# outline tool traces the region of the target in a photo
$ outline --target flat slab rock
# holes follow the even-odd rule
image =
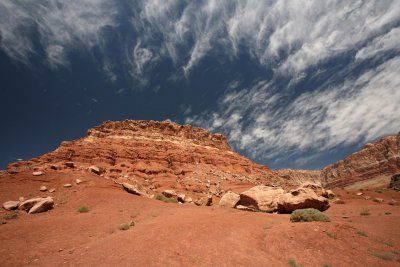
[[[20,203],[19,201],[7,201],[3,203],[3,208],[7,210],[12,210],[17,209]]]

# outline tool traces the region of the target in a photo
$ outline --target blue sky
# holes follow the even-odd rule
[[[187,123],[225,134],[235,150],[259,163],[275,168],[318,168],[343,158],[366,143],[388,134],[400,132],[400,5],[398,1],[233,1],[186,1],[164,0],[141,1],[73,0],[66,1],[44,0],[34,1],[0,0],[0,116],[2,127],[0,134],[0,169],[19,158],[28,159],[56,149],[61,141],[83,137],[87,129],[107,120],[142,119],[170,120],[183,124]]]

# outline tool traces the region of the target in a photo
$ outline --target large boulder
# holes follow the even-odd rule
[[[391,178],[390,185],[389,183],[389,188],[393,188],[392,189],[400,191],[400,173],[396,174],[394,174]]]
[[[226,192],[222,197],[219,203],[220,206],[226,207],[233,208],[236,206],[240,199],[240,195],[233,192]]]
[[[47,197],[38,202],[29,210],[29,214],[32,214],[44,212],[49,210],[53,208],[54,204],[54,202],[52,198],[51,197]]]
[[[3,208],[7,210],[13,210],[18,208],[20,202],[18,201],[7,201],[3,203]]]
[[[19,205],[18,209],[28,211],[26,212],[33,213],[37,213],[46,211],[52,208],[53,208],[54,202],[52,198],[51,197],[48,197],[44,198],[35,198],[29,199],[23,202]]]
[[[270,187],[262,185],[258,185],[240,194],[240,199],[239,204],[245,206],[250,207],[256,210],[267,212],[272,212],[277,210],[277,205],[279,197],[285,193],[284,189],[277,187]]]
[[[201,206],[211,206],[212,204],[212,197],[213,196],[209,195],[205,197],[203,197],[199,199],[194,202],[196,204],[194,205]]]
[[[329,208],[329,203],[327,199],[323,197],[318,195],[315,191],[310,188],[300,187],[287,193],[283,194],[279,197],[278,204],[278,211],[284,213],[289,213],[297,209],[314,208],[323,211]]]

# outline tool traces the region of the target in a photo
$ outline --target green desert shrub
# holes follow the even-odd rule
[[[361,236],[367,237],[369,235],[364,231],[357,231],[357,234]]]
[[[86,206],[82,206],[78,208],[78,212],[80,213],[84,213],[89,212],[89,208]]]
[[[391,261],[393,259],[392,255],[388,254],[389,253],[373,252],[372,255],[379,258],[387,261]]]
[[[165,196],[161,194],[157,194],[155,198],[158,200],[168,203],[178,203],[178,200],[174,198],[170,198],[166,197]]]
[[[292,213],[290,217],[291,222],[309,222],[313,221],[328,222],[330,221],[330,218],[319,210],[312,208],[308,208],[306,209],[298,209],[292,212]]]
[[[361,211],[360,214],[362,216],[369,216],[370,214],[369,210],[367,209],[365,209]]]
[[[296,262],[294,259],[290,258],[288,261],[288,265],[291,267],[300,267]]]
[[[19,214],[18,211],[13,211],[11,212],[10,212],[3,216],[3,220],[4,219],[8,220],[17,218]]]

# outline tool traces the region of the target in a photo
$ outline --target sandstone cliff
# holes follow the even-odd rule
[[[253,184],[284,185],[288,182],[271,171],[268,167],[257,164],[246,158],[232,151],[225,137],[220,134],[213,134],[203,129],[193,127],[189,125],[180,125],[167,121],[140,121],[127,120],[119,122],[108,121],[99,126],[88,130],[87,136],[78,140],[62,142],[60,147],[54,151],[37,158],[26,161],[10,164],[6,170],[10,173],[37,170],[47,172],[60,171],[64,172],[73,171],[87,172],[90,166],[94,165],[99,168],[102,176],[120,183],[127,182],[138,184],[148,192],[165,188],[172,188],[188,192],[219,195],[233,186],[243,184]]]
[[[366,180],[380,176],[390,176],[400,171],[400,135],[395,136],[387,136],[373,143],[368,143],[359,151],[352,154],[343,160],[341,160],[322,169],[321,174],[321,178],[322,182],[330,187],[335,187],[348,185],[358,181]]]

